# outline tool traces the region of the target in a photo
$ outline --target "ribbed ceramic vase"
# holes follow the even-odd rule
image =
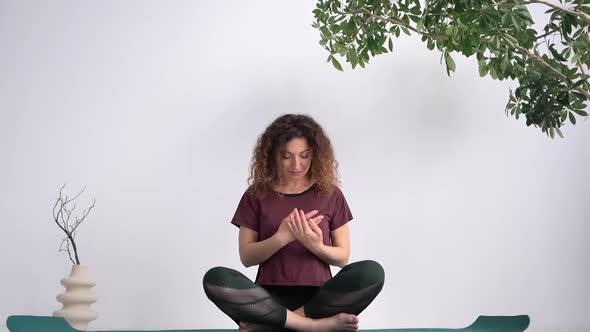
[[[86,330],[89,322],[97,318],[97,313],[89,306],[97,301],[97,297],[89,290],[95,285],[95,281],[91,277],[88,271],[88,267],[80,265],[73,265],[69,277],[62,279],[61,284],[66,288],[65,292],[57,296],[57,300],[63,305],[62,309],[54,311],[53,316],[57,316],[62,317],[73,327],[80,330]]]

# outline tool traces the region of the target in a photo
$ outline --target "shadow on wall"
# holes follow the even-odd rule
[[[456,91],[456,85],[449,83],[449,78],[434,72],[419,71],[407,76],[405,89],[412,91],[404,95],[409,97],[401,102],[402,106],[399,111],[404,118],[405,126],[400,130],[405,130],[405,135],[412,143],[416,152],[414,156],[420,159],[425,156],[430,160],[440,158],[444,159],[462,144],[462,140],[466,137],[469,126],[469,114],[464,105],[463,91]]]
[[[456,84],[450,84],[449,78],[438,72],[421,69],[414,70],[414,66],[406,65],[381,71],[375,79],[371,89],[366,89],[358,100],[353,100],[342,106],[350,109],[351,114],[344,114],[345,119],[337,121],[347,121],[339,124],[342,129],[349,128],[353,129],[353,134],[342,135],[341,140],[349,147],[353,147],[361,153],[374,158],[384,153],[398,155],[397,160],[412,160],[419,163],[426,162],[434,162],[440,159],[446,159],[453,156],[455,151],[463,145],[463,141],[473,130],[472,126],[478,112],[471,112],[466,103],[463,91],[457,91]]]
[[[229,173],[235,173],[242,168],[246,169],[249,165],[252,150],[258,137],[273,120],[282,114],[289,113],[308,113],[308,104],[294,81],[283,78],[278,81],[265,77],[258,81],[251,82],[251,84],[232,96],[228,96],[224,104],[218,105],[219,109],[212,113],[214,117],[208,124],[206,128],[200,128],[193,138],[193,150],[205,149],[212,154],[212,158],[226,159],[228,155],[234,155],[239,163],[232,165],[226,165],[226,163],[211,162],[223,168]],[[210,149],[212,142],[215,142],[215,149]],[[247,162],[243,163],[245,157]]]
[[[252,152],[258,138],[265,128],[278,116],[285,113],[304,113],[308,106],[297,85],[294,81],[287,78],[275,79],[265,76],[252,79],[248,85],[233,86],[225,97],[207,106],[211,109],[206,113],[207,117],[194,126],[190,137],[188,161],[195,177],[193,181],[197,183],[216,183],[214,187],[207,188],[208,198],[228,199],[228,195],[234,199],[238,199],[242,189],[246,189]]]

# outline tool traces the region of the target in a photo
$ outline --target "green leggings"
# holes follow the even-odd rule
[[[208,298],[227,315],[238,324],[242,321],[267,325],[283,329],[286,321],[287,309],[282,305],[263,288],[253,282],[241,273],[235,270],[223,267],[215,267],[207,271],[203,279],[203,287]],[[358,315],[373,301],[382,289],[384,282],[384,271],[380,264],[370,259],[349,264],[342,268],[337,274],[322,285],[317,293],[304,307],[305,316],[312,318],[322,318],[331,316],[341,312]]]

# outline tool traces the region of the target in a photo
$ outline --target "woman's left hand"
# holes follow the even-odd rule
[[[304,211],[297,209],[296,213],[293,214],[289,223],[289,227],[294,237],[307,248],[312,251],[322,246],[323,244],[323,234],[318,225],[324,217],[322,215],[307,220]]]

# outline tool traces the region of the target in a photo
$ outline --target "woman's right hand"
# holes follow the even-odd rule
[[[295,238],[290,229],[288,224],[290,220],[294,220],[297,209],[294,209],[290,214],[283,219],[275,235],[276,235],[279,240],[284,245],[288,244],[295,240]],[[318,223],[323,219],[321,217],[314,218],[318,212],[316,209],[305,214],[306,220]]]

